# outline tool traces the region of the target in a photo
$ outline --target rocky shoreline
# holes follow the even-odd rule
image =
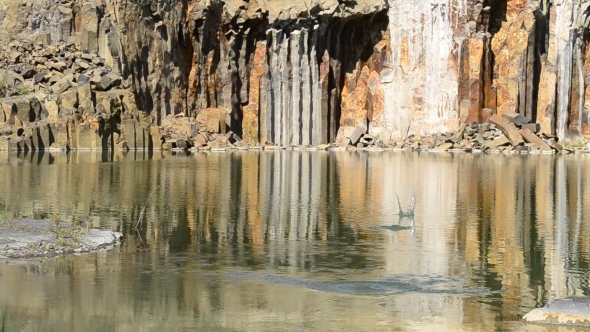
[[[269,141],[262,145],[254,145],[245,143],[231,131],[224,133],[217,131],[219,123],[214,120],[212,126],[203,125],[207,123],[212,123],[211,119],[201,120],[196,132],[196,137],[191,137],[185,140],[182,138],[167,147],[165,142],[162,149],[202,151],[253,150],[295,150],[312,151],[317,150],[340,151],[442,151],[484,153],[524,154],[588,153],[590,149],[590,143],[583,140],[568,142],[562,145],[556,136],[540,132],[540,124],[532,123],[530,119],[516,113],[506,112],[500,116],[492,114],[485,123],[463,123],[457,131],[431,135],[424,135],[412,134],[403,139],[396,139],[389,130],[385,129],[378,135],[369,135],[365,127],[340,127],[335,142],[330,144],[297,146],[278,146]],[[205,118],[208,113],[203,113]]]
[[[463,123],[457,131],[432,135],[410,135],[404,139],[394,140],[391,136],[391,131],[383,130],[379,136],[368,135],[363,127],[341,127],[336,142],[327,148],[335,146],[345,149],[357,148],[373,150],[386,149],[396,149],[416,151],[463,151],[477,153],[499,153],[542,154],[585,152],[589,151],[588,141],[569,142],[565,144],[560,144],[557,136],[541,133],[541,126],[536,123],[532,123],[530,119],[516,113],[506,112],[500,116],[495,114],[489,116],[485,123]]]
[[[0,260],[7,259],[19,259],[44,258],[72,254],[86,253],[111,248],[122,243],[122,233],[93,229],[84,230],[81,226],[73,225],[68,222],[58,222],[47,220],[19,219],[0,220]]]

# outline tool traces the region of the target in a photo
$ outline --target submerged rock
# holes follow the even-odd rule
[[[18,259],[40,257],[50,257],[65,254],[97,251],[103,249],[120,244],[123,236],[118,232],[94,229],[87,230],[80,226],[76,226],[66,222],[58,222],[47,220],[19,219],[12,219],[0,222],[0,259]]]
[[[523,319],[528,322],[548,324],[555,324],[590,327],[590,297],[568,297],[566,298],[553,300],[543,308],[538,308],[533,310],[524,316]]]

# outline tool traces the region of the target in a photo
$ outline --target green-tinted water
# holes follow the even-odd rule
[[[433,153],[301,152],[236,152],[224,154],[204,153],[186,155],[135,153],[117,155],[87,153],[69,154],[0,154],[0,211],[39,218],[57,215],[96,227],[124,232],[126,239],[122,246],[111,251],[23,264],[0,264],[0,311],[6,312],[6,331],[171,331],[180,330],[255,331],[460,331],[527,330],[519,319],[523,314],[557,296],[588,295],[590,230],[590,156],[516,156]],[[399,223],[396,192],[405,203],[414,189],[418,202],[414,219],[416,229],[395,231],[385,226]],[[151,191],[156,186],[138,233],[133,227]],[[409,226],[407,217],[400,222]]]

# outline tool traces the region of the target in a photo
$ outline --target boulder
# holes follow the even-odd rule
[[[527,322],[550,324],[554,324],[576,326],[590,327],[590,297],[579,297],[574,296],[560,299],[556,299],[550,302],[545,307],[533,309],[522,318]]]
[[[510,143],[510,142],[506,136],[502,135],[493,140],[485,143],[484,146],[492,148],[496,148],[497,147],[506,145]]]
[[[121,85],[122,80],[121,76],[118,75],[114,73],[110,73],[104,76],[110,80],[110,86],[113,87],[117,87]]]
[[[536,123],[531,123],[520,126],[523,129],[527,129],[531,131],[531,132],[536,134],[540,132],[541,128],[540,124]]]
[[[61,107],[71,109],[76,109],[78,106],[78,92],[75,90],[70,90],[60,94],[58,97],[58,102]]]
[[[9,60],[13,63],[18,63],[23,54],[22,53],[15,50],[11,50],[9,54]]]
[[[206,145],[210,147],[212,151],[216,151],[215,150],[219,151],[227,149],[227,142],[224,142],[220,140],[217,140],[210,142]]]
[[[351,130],[347,132],[344,133],[346,139],[347,137],[350,141],[350,143],[354,145],[358,143],[361,137],[365,132],[365,129],[359,126],[358,126],[356,127],[355,127]]]
[[[53,93],[58,94],[60,94],[64,92],[71,87],[71,85],[70,81],[66,78],[65,77],[60,79],[52,86],[52,89]]]
[[[95,84],[95,88],[99,91],[106,91],[111,87],[113,82],[109,75],[104,75],[106,76],[102,76],[98,82],[92,82]],[[91,80],[96,80],[94,76]]]
[[[84,85],[79,85],[76,91],[77,95],[78,107],[80,111],[81,109],[81,114],[95,114],[94,105],[92,99],[92,92],[90,84],[82,84]]]
[[[347,146],[351,144],[351,140],[348,138],[347,137],[343,138],[339,143],[339,146],[342,148],[346,148]]]
[[[225,110],[216,108],[210,108],[206,109],[202,109],[200,113],[197,116],[197,124],[200,131],[206,131],[225,134],[226,132],[226,121],[225,121],[227,113]],[[216,119],[211,121],[210,119]]]
[[[57,100],[51,99],[45,99],[44,104],[45,108],[48,114],[48,118],[52,120],[56,120],[58,119],[59,111],[59,106],[57,102]]]
[[[208,119],[206,131],[210,133],[214,133],[215,134],[220,133],[220,125],[221,121],[217,118],[216,118],[213,117]]]
[[[526,117],[514,112],[510,112],[504,111],[501,116],[511,122],[517,125],[524,125],[530,123],[531,121],[532,120],[527,117]]]
[[[184,139],[171,139],[165,141],[163,148],[168,149],[186,149],[187,147],[186,140]]]
[[[58,62],[49,62],[47,65],[49,69],[54,69],[60,72],[62,72],[69,67],[67,65],[65,62],[61,61],[56,61]]]
[[[194,140],[195,146],[200,147],[206,145],[207,145],[207,140],[204,134],[198,133],[200,134],[197,134]]]
[[[33,76],[33,82],[34,84],[38,84],[44,81],[45,79],[45,75],[42,73],[38,73]]]
[[[111,114],[116,113],[121,113],[122,109],[121,101],[116,91],[111,91],[105,92],[97,91],[95,93],[96,109],[98,113],[100,104],[103,107],[102,110],[105,113]]]
[[[88,80],[92,83],[96,85],[99,84],[100,84],[102,77],[100,74],[95,74]]]
[[[81,86],[90,83],[91,78],[88,76],[84,74],[80,74],[79,76],[78,74],[77,81],[78,85]]]
[[[444,150],[442,151],[450,149],[453,147],[453,143],[444,143],[440,145],[435,148],[435,150]]]
[[[31,107],[31,103],[29,99],[25,98],[19,98],[14,101],[14,107],[13,111],[14,117],[22,123],[26,123],[30,122],[35,121],[35,117],[32,111]],[[15,123],[16,125],[16,120]]]
[[[90,66],[87,62],[83,61],[78,61],[80,62],[77,62],[78,67],[82,69],[82,70],[86,70],[90,68]]]
[[[526,142],[531,143],[531,146],[536,149],[543,151],[551,151],[551,147],[544,142],[541,138],[536,135],[531,131],[528,128],[524,128],[519,131],[522,136]]]
[[[391,139],[392,133],[389,129],[385,128],[384,127],[379,135],[379,140],[382,144],[387,145],[391,142]]]
[[[101,66],[105,64],[105,59],[99,57],[95,57],[92,59],[92,63],[96,65]]]
[[[504,118],[496,114],[494,114],[489,118],[489,122],[493,124],[503,132],[513,146],[519,145],[524,143],[523,139],[515,125],[515,124]]]
[[[23,67],[20,73],[24,79],[28,79],[33,78],[36,74],[36,69],[35,67],[30,65],[27,65]]]
[[[561,151],[563,150],[563,146],[556,141],[555,138],[550,138],[546,140],[546,142],[550,147],[556,151]]]

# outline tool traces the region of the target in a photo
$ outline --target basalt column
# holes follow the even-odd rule
[[[265,72],[265,77],[268,82],[265,98],[267,104],[261,128],[266,132],[266,139],[281,145],[293,145],[319,143],[327,139],[326,128],[322,128],[321,113],[320,105],[313,96],[319,96],[321,92],[317,74],[318,68],[312,66],[316,63],[315,56],[315,45],[311,42],[315,40],[316,31],[303,28],[290,31],[271,29],[268,36],[268,65]]]
[[[486,100],[491,100],[496,97],[496,107],[488,106],[494,113],[515,112],[528,117],[541,125],[541,131],[547,134],[555,134],[560,139],[576,139],[589,133],[587,100],[590,96],[586,93],[590,75],[587,52],[590,4],[577,0],[565,0],[556,2],[521,0],[515,1],[497,0],[483,3],[490,5],[484,9],[488,20],[479,22],[478,26],[491,41],[485,51],[493,57],[485,59],[484,77],[493,77],[493,91],[482,91]]]
[[[242,133],[247,142],[271,142],[281,145],[302,145],[326,143],[334,140],[340,126],[363,126],[370,130],[379,130],[384,124],[384,94],[379,80],[384,61],[388,61],[390,53],[386,33],[387,17],[384,11],[377,14],[345,19],[330,19],[317,24],[311,21],[283,26],[274,26],[263,30],[264,22],[258,21],[255,28],[251,21],[243,24],[251,27],[247,38],[237,33],[236,40],[242,39],[246,46],[232,47],[234,54],[231,60],[231,67],[246,74],[234,75],[230,83],[242,87],[242,93],[233,92],[231,98],[240,100],[241,108],[232,107],[232,114],[239,112],[243,115],[242,128],[231,128]],[[247,87],[247,93],[243,92],[243,87]]]

